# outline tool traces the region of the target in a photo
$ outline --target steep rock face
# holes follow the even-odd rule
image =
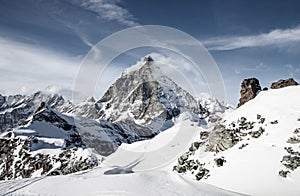
[[[285,80],[282,79],[276,82],[272,83],[271,88],[272,89],[277,89],[289,86],[294,86],[299,84],[292,78],[290,78]]]
[[[259,80],[255,78],[247,78],[249,79],[244,79],[241,85],[241,91],[240,89],[241,98],[239,100],[238,107],[239,107],[247,102],[252,99],[255,98],[258,92],[261,91],[261,87],[259,83]]]
[[[78,104],[74,106],[66,112],[73,114],[86,117],[92,119],[99,119],[101,115],[101,110],[102,108],[100,103],[99,105],[93,97],[91,97]]]
[[[194,98],[194,97],[180,87],[168,77],[164,75],[162,75],[160,70],[151,57],[146,57],[142,63],[128,69],[121,76],[107,91],[99,102],[103,107],[101,118],[113,122],[132,121],[149,129],[157,132],[159,128],[165,121],[177,116],[182,112],[186,110],[189,110],[195,113],[201,113],[201,108],[198,102]]]

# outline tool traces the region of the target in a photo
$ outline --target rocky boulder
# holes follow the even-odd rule
[[[282,79],[276,82],[272,83],[271,88],[272,89],[277,89],[289,86],[299,85],[298,84],[293,78],[290,78],[285,80]]]
[[[239,100],[238,107],[239,107],[247,102],[252,99],[255,98],[258,92],[261,91],[261,87],[258,79],[254,78],[247,78],[249,79],[244,79],[241,85],[241,91],[240,89],[241,98]]]

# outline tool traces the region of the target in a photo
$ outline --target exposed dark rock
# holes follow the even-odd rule
[[[282,160],[283,165],[288,169],[292,170],[292,171],[296,169],[300,166],[300,157],[295,155],[296,156],[290,155],[285,155]]]
[[[179,166],[175,166],[174,165],[173,170],[179,173],[185,173],[186,171],[186,167],[181,165],[177,165]]]
[[[287,140],[287,143],[294,144],[300,143],[300,138],[295,136],[291,137]]]
[[[208,150],[211,151],[220,152],[225,150],[233,146],[239,141],[241,140],[241,137],[239,135],[239,130],[237,129],[225,129],[225,127],[219,126],[220,127],[215,127],[211,134],[209,136],[209,145]]]
[[[253,138],[258,138],[259,137],[264,133],[265,129],[261,127],[260,127],[258,131],[253,131],[249,133]]]
[[[261,115],[259,114],[257,114],[257,119],[258,121],[261,117]]]
[[[292,147],[285,147],[284,149],[291,155],[293,155],[300,156],[300,152],[294,151]]]
[[[281,163],[289,170],[289,172],[293,171],[299,167],[300,165],[300,152],[296,151],[294,151],[292,147],[285,147],[284,149],[286,150],[288,154],[283,156],[282,161],[281,159]],[[281,172],[283,176],[283,178],[285,173],[283,173]]]
[[[279,175],[282,177],[286,178],[288,173],[291,173],[288,171],[281,170],[280,172],[279,170]]]
[[[245,117],[241,117],[240,120],[237,121],[241,124],[245,124],[247,120]]]
[[[278,120],[273,120],[275,121],[269,122],[272,124],[278,124]]]
[[[298,84],[293,78],[290,78],[285,80],[282,79],[276,82],[272,83],[271,88],[272,89],[277,89],[289,86],[299,85]]]
[[[31,177],[34,172],[41,170],[41,175],[67,174],[72,173],[79,171],[88,169],[94,167],[98,165],[98,160],[94,158],[78,159],[77,150],[76,148],[63,151],[57,156],[55,155],[37,154],[34,156],[30,154],[30,149],[31,141],[13,138],[1,138],[0,141],[0,180],[9,180],[19,178],[27,178]],[[59,167],[56,167],[52,174],[48,173],[54,168],[54,164],[58,162],[61,163]]]
[[[220,157],[222,158],[218,158],[214,160],[217,167],[219,167],[223,166],[223,164],[227,161],[223,158],[225,157]]]
[[[216,115],[212,115],[210,116],[209,117],[208,122],[213,123],[215,123],[221,120],[222,118],[220,116]]]
[[[144,57],[143,62],[149,63],[154,61],[151,56],[147,56],[149,57]]]
[[[267,91],[268,89],[269,88],[265,87],[264,86],[263,91]]]
[[[192,152],[196,151],[199,147],[200,146],[200,142],[195,142],[193,143],[192,143],[189,149],[190,152]]]
[[[246,121],[246,117],[245,119],[244,117],[245,120],[242,119],[244,118],[242,117],[240,122],[239,125],[239,129],[242,130],[249,130],[253,128],[255,123],[256,122]]]
[[[256,97],[257,93],[261,90],[261,87],[259,83],[259,80],[255,78],[250,78],[248,79],[244,79],[241,85],[241,91],[240,89],[241,99],[240,97],[238,106],[239,107],[247,102],[252,99]]]
[[[209,136],[209,132],[205,131],[201,131],[203,132],[200,132],[200,139],[203,140],[207,139]]]
[[[265,122],[265,118],[261,118],[259,122],[261,124],[263,124]]]
[[[201,180],[203,177],[208,176],[209,170],[205,168],[201,168],[197,174],[195,176],[197,181]]]
[[[240,149],[242,149],[250,144],[247,143],[246,144],[242,144],[239,148]]]

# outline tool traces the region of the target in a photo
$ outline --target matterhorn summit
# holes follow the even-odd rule
[[[111,122],[122,122],[131,121],[136,124],[145,126],[155,132],[164,129],[164,123],[178,116],[185,111],[189,111],[196,114],[201,112],[202,107],[198,103],[196,99],[188,92],[183,89],[172,80],[164,74],[162,72],[159,66],[151,56],[146,56],[143,61],[125,70],[119,79],[112,85],[109,88],[104,95],[99,101],[103,108],[101,118]]]

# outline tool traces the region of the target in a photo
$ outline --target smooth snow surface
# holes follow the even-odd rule
[[[135,171],[147,171],[160,168],[165,166],[172,165],[183,152],[187,149],[189,145],[192,141],[199,133],[196,126],[192,126],[193,122],[186,120],[161,133],[152,139],[133,143],[134,144],[123,144],[119,147],[117,151],[107,158],[103,164],[125,168],[129,168]],[[172,167],[169,167],[171,171]]]
[[[139,173],[108,175],[103,175],[103,171],[101,168],[97,168],[89,172],[65,176],[61,176],[40,178],[36,178],[28,180],[7,182],[1,182],[0,184],[1,188],[0,193],[4,195],[6,193],[9,195],[26,195],[30,196],[41,195],[65,195],[80,196],[84,195],[88,196],[117,195],[128,196],[134,195],[138,196],[143,195],[143,196],[164,195],[179,195],[177,196],[186,195],[219,195],[239,195],[225,191],[209,185],[197,182],[181,177],[174,173],[165,171],[155,171]],[[10,188],[11,192],[7,192],[1,187]]]

